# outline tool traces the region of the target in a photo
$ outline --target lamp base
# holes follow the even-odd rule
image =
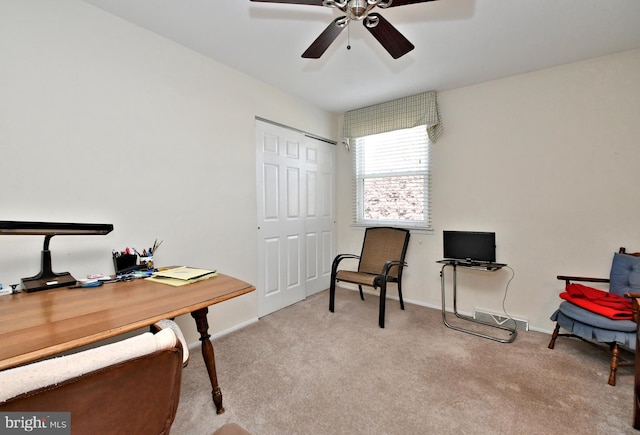
[[[22,287],[25,292],[33,292],[61,287],[72,286],[76,284],[76,280],[69,272],[67,272],[53,274],[52,276],[41,277],[23,278],[22,280]]]

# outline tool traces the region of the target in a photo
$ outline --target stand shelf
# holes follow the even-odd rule
[[[495,272],[508,265],[500,263],[478,262],[458,260],[439,260],[438,263],[443,265],[440,272],[441,284],[442,310],[442,320],[446,327],[462,332],[503,343],[510,343],[514,341],[517,335],[516,325],[512,328],[501,325],[495,325],[480,321],[470,316],[460,314],[457,310],[457,271],[458,267],[465,269],[478,270],[488,272]],[[510,332],[508,339],[482,333],[450,324],[447,320],[445,297],[445,269],[448,267],[452,268],[453,313],[457,318],[485,326],[500,329]]]

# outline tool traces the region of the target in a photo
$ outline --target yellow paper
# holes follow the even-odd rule
[[[198,278],[205,275],[211,274],[216,272],[215,270],[211,270],[194,268],[185,266],[163,270],[156,272],[152,275],[153,277],[168,278],[172,278],[182,280],[190,280]]]
[[[145,279],[152,281],[177,287],[196,282],[216,276],[218,275],[215,270],[200,269],[183,266],[183,267],[176,268],[159,271],[155,273],[150,277]]]

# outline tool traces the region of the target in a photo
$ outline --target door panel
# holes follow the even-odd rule
[[[318,251],[317,234],[313,233],[312,234],[306,233],[306,268],[307,266],[306,275],[306,279],[307,281],[315,279],[318,277]]]
[[[292,219],[300,219],[300,183],[301,181],[299,169],[294,167],[287,167],[286,169],[287,177],[286,196],[285,200],[287,205],[287,218]]]
[[[266,238],[263,242],[265,261],[265,268],[264,272],[265,282],[265,292],[267,296],[275,294],[279,291],[279,273],[280,269],[279,240],[278,238]]]
[[[263,213],[264,220],[277,220],[279,217],[278,195],[279,173],[279,168],[277,165],[269,164],[263,164],[264,178],[264,191],[263,189],[264,199],[262,203]]]
[[[306,291],[307,296],[328,288],[330,279],[331,263],[335,254],[335,213],[334,208],[335,198],[333,181],[335,176],[335,146],[313,138],[307,138],[305,152],[306,185],[305,220],[305,231],[308,243],[306,253],[307,258]]]

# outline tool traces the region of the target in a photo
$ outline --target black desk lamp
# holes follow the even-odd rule
[[[49,243],[51,238],[56,235],[105,235],[109,233],[114,229],[112,224],[55,223],[47,222],[4,221],[0,221],[0,235],[45,235],[42,253],[41,269],[40,273],[32,277],[26,278],[22,278],[22,287],[27,292],[33,292],[53,288],[74,285],[76,281],[69,272],[57,273],[53,273],[51,265],[51,253],[49,250]]]

